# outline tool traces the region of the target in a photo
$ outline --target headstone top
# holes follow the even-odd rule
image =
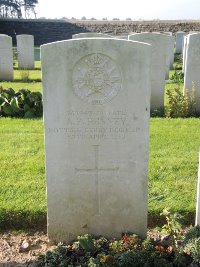
[[[99,38],[97,37],[102,38],[112,38],[114,37],[110,35],[105,33],[90,32],[86,32],[84,33],[80,33],[72,35],[72,39],[83,38],[90,38],[94,37]]]
[[[12,42],[12,38],[9,36],[4,34],[0,34],[0,80],[7,81],[12,81],[13,79],[13,57]]]

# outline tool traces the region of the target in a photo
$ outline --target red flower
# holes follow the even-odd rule
[[[164,252],[165,250],[163,246],[159,245],[155,246],[155,248],[157,251]]]
[[[123,242],[125,243],[129,243],[130,241],[130,236],[129,236],[125,234],[123,237]]]

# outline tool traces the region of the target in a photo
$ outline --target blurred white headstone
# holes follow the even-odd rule
[[[13,79],[13,56],[12,43],[12,39],[10,36],[2,34],[0,34],[0,80],[5,81],[12,81]]]

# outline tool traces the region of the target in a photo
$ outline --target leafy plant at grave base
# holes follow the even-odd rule
[[[170,238],[168,243],[163,243],[162,238],[148,238],[144,240],[140,239],[136,234],[123,234],[120,240],[113,239],[108,241],[105,237],[95,238],[87,234],[82,236],[79,236],[77,240],[68,245],[59,244],[54,251],[48,251],[45,255],[41,255],[36,262],[36,266],[41,267],[52,266],[50,267],[65,266],[71,267],[74,266],[84,266],[95,267],[100,266],[133,267],[189,267],[200,266],[200,226],[191,229],[185,235],[184,242],[180,239],[183,235],[181,232],[180,215],[176,213],[172,213],[166,208],[161,215],[166,217],[166,223],[163,227]]]
[[[90,252],[94,250],[94,243],[92,237],[87,234],[86,235],[80,236],[78,238],[79,243],[82,248],[87,251]]]
[[[174,63],[175,61],[174,66],[175,70],[181,70],[182,69],[183,59],[183,55],[181,54],[175,54],[174,59]]]
[[[189,255],[193,258],[193,263],[197,264],[200,264],[200,226],[198,225],[189,230],[185,235],[184,239],[183,240],[183,251]],[[198,266],[200,265],[196,265]]]
[[[166,223],[167,224],[163,225],[162,229],[166,231],[169,236],[169,238],[171,238],[172,245],[176,248],[178,247],[178,239],[179,241],[182,236],[181,233],[182,224],[181,226],[180,219],[181,221],[182,217],[179,213],[173,213],[168,209],[164,209],[161,215],[165,217]]]
[[[193,263],[200,264],[200,236],[199,238],[195,238],[190,240],[185,246],[183,250],[186,253],[190,255],[193,259]],[[198,264],[197,266],[199,266]]]
[[[196,238],[200,238],[200,226],[198,225],[194,227],[189,230],[185,235],[184,239],[184,243],[187,243],[191,240]]]
[[[173,92],[169,90],[168,89],[166,93],[168,97],[168,105],[165,110],[165,113],[166,117],[174,118],[183,117],[181,118],[192,117],[198,117],[199,114],[197,112],[195,108],[196,100],[195,88],[194,83],[193,83],[191,92],[190,90],[185,89],[184,94],[181,91],[180,86],[176,87]]]
[[[171,76],[170,81],[171,79],[174,83],[178,83],[179,84],[184,82],[184,73],[182,71],[175,69],[175,71],[173,75]]]
[[[0,117],[8,117],[6,116],[15,117],[30,118],[37,117],[41,117],[43,112],[42,95],[40,92],[32,92],[26,89],[21,89],[17,92],[15,92],[12,88],[4,89],[0,85]]]

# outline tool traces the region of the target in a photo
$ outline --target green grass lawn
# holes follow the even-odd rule
[[[0,123],[1,144],[0,157],[1,166],[0,181],[0,228],[10,227],[19,228],[36,227],[46,227],[46,208],[45,181],[43,124],[41,119],[35,120],[1,118]],[[149,172],[149,217],[152,225],[152,219],[155,226],[161,212],[166,206],[183,214],[187,217],[188,222],[193,222],[195,213],[196,191],[198,164],[198,152],[200,144],[200,119],[174,119],[152,118],[150,126],[150,149]]]
[[[27,78],[29,82],[33,81],[37,81],[39,82],[41,81],[41,77],[40,70],[15,70],[14,73],[14,81],[26,81]]]
[[[195,207],[196,203],[197,178],[198,172],[198,155],[200,144],[200,119],[156,119],[151,119],[150,142],[149,180],[149,212],[158,216],[160,212],[164,207],[168,207],[175,211],[183,213],[188,217],[192,215],[191,220],[194,220]]]
[[[12,88],[16,91],[17,91],[23,88],[26,89],[28,89],[33,92],[42,92],[42,83],[40,82],[32,82],[28,83],[22,82],[0,82],[0,86],[1,84],[3,87],[4,88]]]
[[[44,221],[46,211],[45,188],[44,150],[42,120],[15,119],[1,118],[0,123],[1,146],[0,159],[1,164],[0,183],[0,227],[5,226],[9,227],[18,225],[23,227],[32,226],[41,220]]]

